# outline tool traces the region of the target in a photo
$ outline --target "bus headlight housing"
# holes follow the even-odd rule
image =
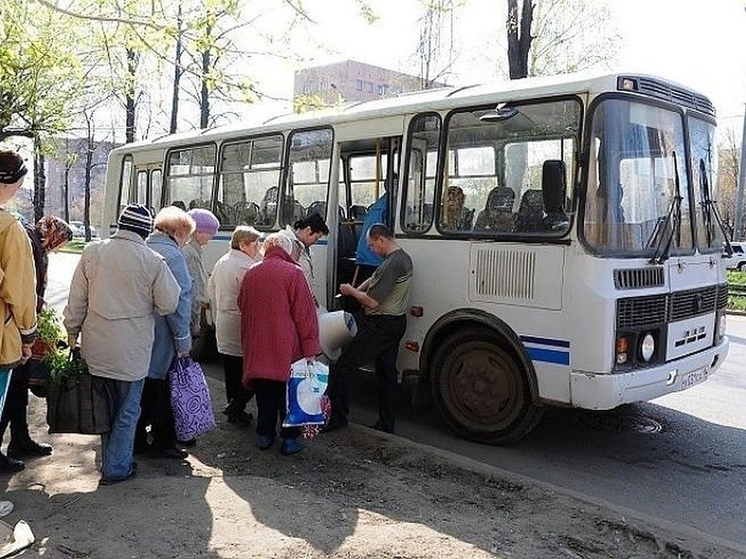
[[[655,353],[656,345],[654,336],[649,332],[642,336],[640,344],[640,348],[639,352],[642,359],[645,363],[649,363],[654,355]]]

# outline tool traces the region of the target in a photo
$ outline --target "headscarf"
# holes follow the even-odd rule
[[[50,252],[58,248],[73,239],[73,232],[69,224],[57,216],[44,216],[36,223],[35,228],[41,240],[42,247],[46,252]]]

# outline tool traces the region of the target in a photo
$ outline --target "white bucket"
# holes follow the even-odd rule
[[[320,342],[323,352],[329,359],[334,360],[338,359],[341,353],[341,348],[353,337],[357,334],[357,326],[354,317],[350,313],[340,310],[341,311],[325,312],[322,311],[319,315],[319,326]]]

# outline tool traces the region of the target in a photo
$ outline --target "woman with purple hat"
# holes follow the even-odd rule
[[[193,337],[199,336],[201,329],[201,319],[202,311],[209,308],[209,297],[207,293],[207,281],[208,277],[203,262],[203,248],[216,235],[219,227],[219,221],[211,211],[200,208],[195,208],[187,212],[192,218],[196,224],[195,229],[188,242],[181,248],[186,258],[188,269],[193,281],[193,297],[191,311],[191,332]]]

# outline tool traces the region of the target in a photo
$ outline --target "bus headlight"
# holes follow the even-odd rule
[[[725,336],[726,328],[726,314],[722,313],[719,318],[718,323],[718,330],[717,334],[718,339],[720,339]]]
[[[655,352],[655,341],[654,337],[651,333],[647,333],[642,339],[640,346],[640,354],[644,362],[649,363]]]

